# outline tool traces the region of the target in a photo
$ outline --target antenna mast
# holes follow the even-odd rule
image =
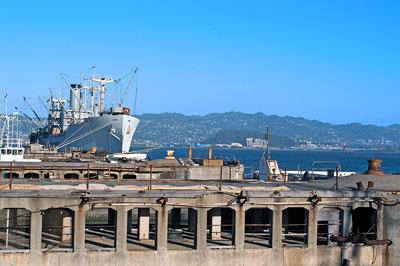
[[[267,157],[267,161],[270,160],[269,144],[270,135],[269,132],[269,127],[267,124],[267,130],[266,139],[267,145],[266,149]]]
[[[7,117],[7,98],[8,94],[5,94],[5,100],[4,98],[5,105],[4,110],[5,108],[5,114]]]
[[[94,89],[95,85],[94,87],[95,70],[95,66],[91,67],[93,68],[92,85],[92,87],[90,91],[91,95],[90,109],[92,113],[93,111],[94,113],[94,93],[95,87]]]

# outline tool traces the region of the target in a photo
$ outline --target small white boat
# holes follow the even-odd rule
[[[23,143],[22,139],[19,134],[19,126],[18,113],[14,112],[11,116],[7,115],[7,109],[5,106],[5,114],[0,116],[1,120],[0,127],[0,162],[41,162],[37,159],[24,159],[24,150]],[[6,100],[5,105],[6,107]]]

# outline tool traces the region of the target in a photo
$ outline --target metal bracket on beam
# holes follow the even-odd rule
[[[163,207],[167,204],[168,200],[168,198],[167,197],[163,197],[159,199],[158,198],[157,203],[160,203]]]

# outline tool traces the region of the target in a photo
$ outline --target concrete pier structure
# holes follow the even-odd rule
[[[144,180],[155,179],[210,180],[216,180],[221,178],[224,180],[243,180],[244,166],[240,163],[233,165],[223,165],[221,160],[217,160],[221,165],[200,165],[196,164],[192,165],[187,165],[183,159],[180,161],[176,159],[160,159],[155,161],[123,163],[91,162],[46,162],[34,163],[18,162],[13,164],[0,162],[0,178],[8,178],[11,172],[14,178],[38,180],[44,179],[53,180],[84,180],[88,178],[95,180]]]
[[[307,183],[303,182],[287,182],[285,186],[277,182],[224,182],[221,191],[216,185],[193,182],[159,185],[150,190],[140,183],[134,185],[118,182],[103,183],[99,181],[92,183],[88,191],[77,182],[52,182],[21,180],[15,181],[13,189],[8,189],[8,180],[0,181],[0,265],[71,265],[75,266],[122,265],[158,266],[217,265],[341,265],[346,258],[353,265],[400,265],[399,199],[398,176],[385,176],[385,183],[379,177],[359,175],[340,179],[339,190],[330,190],[336,180],[324,180]],[[375,181],[375,190],[357,190],[356,182]],[[346,241],[339,243],[331,240],[331,236],[340,237],[366,237],[358,241]],[[60,219],[50,219],[56,223],[52,224],[45,217],[52,213],[60,213]],[[390,246],[379,241],[386,239],[393,241]],[[10,213],[17,213],[18,219],[13,218]],[[4,241],[7,236],[8,242],[7,248]],[[138,227],[133,223],[138,219]],[[24,248],[27,239],[29,244]]]

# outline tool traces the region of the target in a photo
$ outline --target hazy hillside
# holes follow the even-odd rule
[[[353,123],[344,125],[335,125],[328,123],[296,117],[281,117],[274,115],[266,115],[262,113],[248,114],[237,112],[228,112],[220,114],[214,113],[203,116],[187,116],[175,113],[149,114],[145,114],[138,116],[141,121],[135,135],[135,140],[141,142],[145,140],[157,143],[200,143],[208,139],[215,137],[215,134],[222,130],[245,130],[262,133],[266,132],[266,125],[269,125],[271,134],[278,136],[283,136],[300,142],[302,140],[309,140],[315,143],[334,144],[342,145],[345,141],[348,147],[362,147],[366,148],[383,147],[398,148],[400,141],[400,125],[397,124],[385,127],[370,125],[362,125],[357,123]]]

